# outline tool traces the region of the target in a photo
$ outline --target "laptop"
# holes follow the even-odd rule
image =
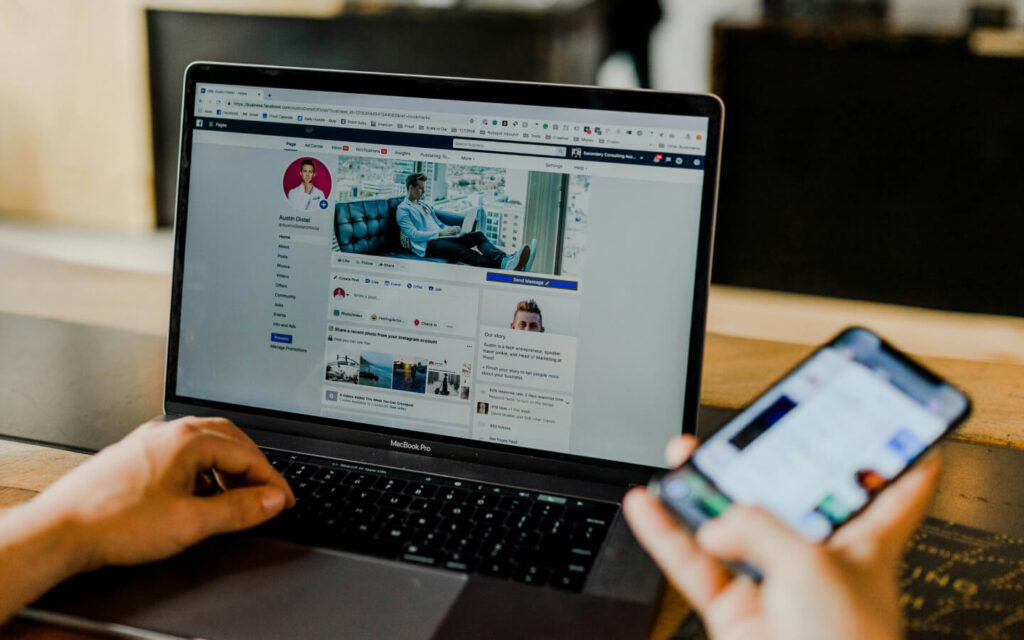
[[[295,489],[299,506],[252,532],[213,539],[163,563],[103,570],[66,583],[35,605],[55,621],[90,620],[101,628],[210,639],[286,638],[645,637],[664,583],[619,513],[622,494],[663,468],[663,444],[696,425],[723,113],[715,96],[201,62],[185,72],[172,298],[164,402],[166,415],[226,415],[248,433]],[[533,272],[524,274],[452,260],[428,260],[398,243],[394,217],[414,173],[427,176],[422,197],[448,225],[471,216],[491,247],[508,254],[536,238]]]

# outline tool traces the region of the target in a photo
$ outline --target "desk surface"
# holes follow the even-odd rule
[[[995,530],[1020,531],[1024,516],[1024,502],[1005,481],[1019,465],[1016,452],[971,443],[1024,448],[1024,319],[930,311],[883,305],[712,286],[701,403],[723,407],[741,407],[814,347],[849,324],[861,324],[875,329],[968,391],[976,403],[974,416],[953,437],[960,441],[948,447],[947,472],[932,512],[935,516]],[[132,331],[140,345],[159,345],[167,322],[169,279],[166,275],[123,272],[69,264],[11,252],[0,253],[0,311]],[[0,440],[0,512],[31,497],[86,458],[83,454]],[[671,590],[667,591],[651,638],[669,638],[686,612],[685,603]],[[3,627],[4,633],[23,638],[89,637],[67,634],[18,622]],[[45,401],[42,390],[29,390]],[[139,414],[149,412],[146,402]]]

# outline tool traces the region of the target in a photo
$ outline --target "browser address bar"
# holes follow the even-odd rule
[[[502,152],[559,157],[565,157],[567,149],[563,146],[553,146],[537,144],[520,143],[465,139],[453,139],[453,149]]]

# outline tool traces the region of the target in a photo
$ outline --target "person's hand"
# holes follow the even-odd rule
[[[144,424],[117,443],[105,449],[62,478],[23,508],[39,519],[56,519],[75,535],[70,569],[81,571],[109,564],[124,565],[164,559],[211,535],[254,527],[294,504],[294,496],[285,479],[273,469],[254,443],[228,419],[187,417],[165,423],[153,422]],[[201,473],[212,469],[224,493],[202,498],[194,493],[207,488],[210,481]]]
[[[932,454],[880,494],[871,505],[822,544],[810,542],[761,509],[738,505],[700,527],[695,539],[679,525],[654,496],[642,489],[630,490],[623,502],[624,514],[639,541],[703,619],[712,639],[845,640],[889,640],[903,637],[898,585],[899,562],[906,544],[924,515],[936,485],[939,469],[938,454]],[[665,454],[671,467],[681,465],[692,453],[697,443],[691,436],[671,440]],[[734,576],[718,561],[747,561],[765,575],[760,585],[745,576]]]
[[[455,235],[460,231],[461,227],[451,226],[446,226],[440,230],[439,235],[442,236],[451,236]]]

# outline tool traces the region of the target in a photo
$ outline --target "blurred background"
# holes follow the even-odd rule
[[[304,0],[166,0],[0,0],[0,250],[29,250],[59,259],[169,272],[183,69],[193,59],[716,92],[727,107],[713,281],[719,284],[963,311],[1024,316],[1024,0]]]

